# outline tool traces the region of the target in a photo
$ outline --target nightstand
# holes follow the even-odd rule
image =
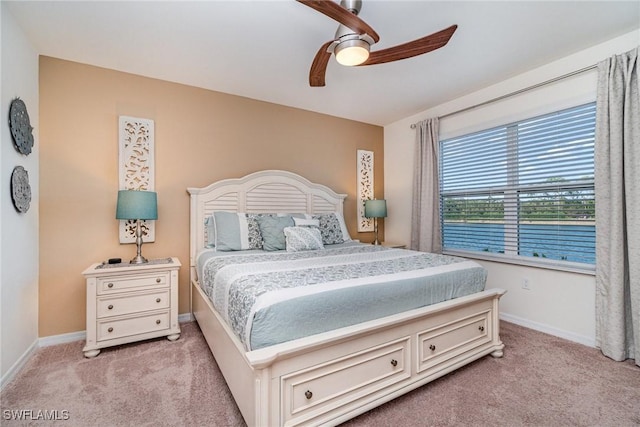
[[[390,248],[395,248],[406,249],[406,245],[404,244],[399,244],[388,242],[382,242],[381,245],[382,246]]]
[[[83,350],[85,357],[96,357],[102,348],[166,335],[169,340],[177,340],[181,334],[178,322],[178,273],[181,263],[177,258],[156,259],[144,264],[93,264],[82,273],[86,280],[86,344]]]

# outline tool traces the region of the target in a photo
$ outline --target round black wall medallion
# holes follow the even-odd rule
[[[9,115],[9,122],[11,133],[15,148],[22,154],[27,155],[31,153],[34,142],[32,131],[33,129],[30,124],[30,121],[26,106],[24,102],[18,98],[16,98],[11,102]]]
[[[29,182],[28,172],[21,166],[16,166],[13,171],[11,177],[11,194],[13,203],[17,211],[21,213],[26,213],[30,207],[31,195],[31,188]]]

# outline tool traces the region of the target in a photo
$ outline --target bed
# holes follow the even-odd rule
[[[483,269],[471,261],[398,249],[385,249],[350,241],[323,246],[322,250],[293,252],[254,249],[224,252],[207,249],[211,241],[210,218],[216,217],[219,231],[222,220],[242,212],[242,218],[251,217],[261,223],[296,217],[294,226],[308,219],[341,217],[345,196],[291,172],[268,170],[237,178],[222,180],[203,188],[191,188],[190,245],[191,309],[247,424],[251,426],[336,425],[442,376],[483,356],[502,357],[504,346],[499,337],[498,303],[505,290],[485,289]],[[321,317],[328,309],[319,302],[332,299],[347,304],[352,313],[343,319],[334,311],[331,316]],[[416,274],[429,276],[438,292],[416,289]],[[398,289],[406,290],[411,298],[394,302],[393,292]],[[241,288],[255,289],[251,295],[237,296]],[[354,277],[354,270],[367,271],[367,278]],[[261,286],[270,278],[267,286],[272,293],[268,295]],[[372,280],[377,290],[365,288]],[[374,264],[380,273],[370,273]],[[340,267],[333,267],[335,260],[340,260]],[[257,276],[258,283],[247,282]]]

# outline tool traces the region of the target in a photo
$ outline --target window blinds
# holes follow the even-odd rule
[[[520,257],[534,257],[591,264],[595,262],[594,144],[595,124],[595,102],[585,105],[450,139],[441,141],[440,171],[441,211],[444,250],[470,250]]]

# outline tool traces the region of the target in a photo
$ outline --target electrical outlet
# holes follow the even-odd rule
[[[529,290],[531,290],[530,278],[523,278],[522,281],[522,289]]]

